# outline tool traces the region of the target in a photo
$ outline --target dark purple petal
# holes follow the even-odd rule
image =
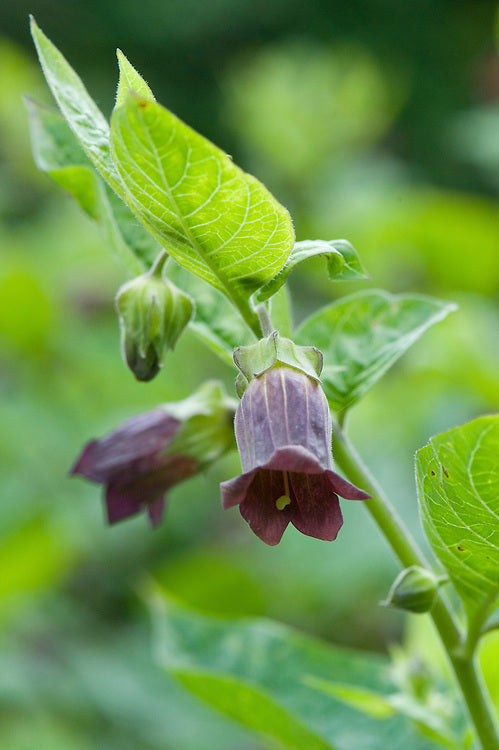
[[[295,445],[276,450],[270,457],[269,461],[262,466],[221,483],[220,486],[223,508],[227,509],[241,503],[257,471],[269,469],[279,472],[305,472],[313,474],[323,473],[323,469],[313,455],[299,445]]]
[[[334,491],[343,498],[351,500],[362,500],[369,499],[371,496],[367,493],[349,482],[333,471],[329,470],[326,473],[328,476]]]
[[[141,503],[131,499],[127,495],[123,493],[119,487],[111,486],[106,490],[105,500],[107,511],[108,520],[111,525],[131,516],[138,514],[142,509]]]
[[[249,524],[254,533],[267,544],[273,546],[279,543],[286,528],[291,519],[292,512],[289,505],[279,511],[275,501],[285,493],[283,477],[282,472],[261,470],[256,473],[240,506],[240,513]]]
[[[277,449],[270,457],[268,461],[260,468],[298,473],[317,474],[321,474],[325,471],[315,456],[306,449],[300,445],[291,445]]]
[[[117,477],[124,478],[124,475],[131,477],[142,471],[147,471],[154,462],[154,458],[165,451],[180,426],[180,422],[167,414],[163,408],[157,408],[128,420],[104,438],[87,444],[71,470],[71,474],[80,474],[95,482],[108,483]]]
[[[258,472],[258,468],[254,470],[246,473],[229,480],[222,482],[220,485],[222,504],[223,508],[226,509],[238,505],[243,501],[256,473]]]
[[[130,479],[127,472],[121,477],[109,485],[118,487],[122,495],[126,494],[131,501],[143,504],[154,502],[175,484],[196,474],[199,468],[196,460],[186,456],[173,455],[169,456],[157,457],[155,461],[151,460],[147,471],[139,471]]]
[[[287,525],[291,521],[300,532],[321,539],[334,541],[343,522],[338,496],[358,500],[365,499],[370,496],[334,472],[331,448],[331,420],[327,400],[319,383],[301,371],[290,367],[278,365],[252,379],[243,395],[235,419],[235,430],[243,471],[241,475],[221,484],[222,504],[225,509],[239,504],[241,513],[256,534],[265,542],[273,545],[279,542]]]
[[[331,441],[331,422],[327,401],[320,385],[302,372],[292,368],[276,367],[251,381],[242,399],[235,418],[235,432],[244,472],[265,464],[276,449],[292,445],[301,445],[313,454],[323,469],[332,468]]]
[[[290,481],[296,501],[293,505],[292,523],[298,530],[307,535],[321,540],[334,541],[342,525],[343,521],[338,498],[334,492],[326,472],[321,475],[315,474],[290,474]]]
[[[161,498],[147,505],[147,510],[150,520],[152,526],[155,527],[161,522],[163,516],[165,505],[165,498],[161,496]]]

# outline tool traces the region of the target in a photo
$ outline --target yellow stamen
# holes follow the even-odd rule
[[[283,475],[284,485],[285,495],[289,497],[290,495],[288,472],[284,470]]]
[[[291,503],[288,473],[284,470],[283,475],[284,487],[285,493],[277,499],[275,503],[278,510],[282,510]]]
[[[282,510],[288,505],[292,502],[291,501],[290,497],[286,495],[282,495],[282,496],[278,498],[275,502],[276,506],[278,510]]]

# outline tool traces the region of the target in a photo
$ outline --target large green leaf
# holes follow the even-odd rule
[[[407,750],[426,750],[436,747],[417,732],[409,720],[397,712],[391,704],[396,688],[389,678],[388,661],[381,657],[341,650],[319,641],[303,636],[289,628],[267,620],[224,621],[210,618],[182,609],[156,594],[151,600],[158,658],[167,671],[174,675],[193,693],[220,711],[256,731],[264,733],[297,750],[384,750],[388,747],[403,747]]]
[[[349,242],[343,239],[329,241],[317,240],[308,240],[296,242],[284,266],[279,273],[255,294],[257,301],[264,301],[276,293],[286,281],[289,274],[294,267],[307,259],[318,256],[326,257],[328,276],[331,281],[347,281],[360,280],[369,278],[359,259],[357,252]]]
[[[446,569],[463,601],[470,618],[476,616],[485,617],[499,594],[499,414],[480,418],[432,438],[429,444],[416,453],[416,468],[420,505],[425,530],[435,553]]]
[[[102,113],[88,93],[82,81],[60,52],[44,34],[31,16],[31,31],[45,77],[62,113],[87,154],[98,170],[119,195],[123,195],[123,187],[110,155],[109,138],[109,125]]]
[[[161,248],[153,237],[140,223],[128,207],[104,181],[96,171],[73,133],[62,116],[58,111],[27,98],[26,103],[28,109],[32,149],[35,161],[39,169],[47,173],[54,181],[71,194],[87,214],[100,225],[107,243],[123,263],[131,275],[139,274],[155,260]]]
[[[236,167],[229,156],[183,123],[174,115],[156,103],[130,94],[123,105],[117,108],[112,116],[111,137],[113,157],[127,191],[127,201],[141,221],[163,245],[179,264],[211,284],[234,300],[247,300],[249,295],[272,278],[284,265],[293,245],[294,235],[290,217],[259,181]]]
[[[456,308],[455,304],[420,295],[407,294],[393,295],[377,289],[354,294],[320,310],[305,321],[296,332],[297,343],[317,346],[324,354],[324,368],[321,377],[326,394],[333,408],[338,411],[348,409],[365,394],[397,359],[430,327]]]

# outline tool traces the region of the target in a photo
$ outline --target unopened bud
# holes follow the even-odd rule
[[[122,350],[125,361],[138,380],[148,381],[155,377],[161,367],[166,350],[173,349],[178,338],[192,317],[193,311],[193,300],[179,289],[169,279],[162,277],[162,269],[167,256],[166,251],[158,259],[150,271],[128,282],[121,287],[116,298],[116,307],[119,315],[122,334]]]
[[[383,605],[405,610],[414,613],[425,613],[430,611],[433,605],[440,581],[431,571],[417,566],[412,566],[403,570],[397,577],[391,587],[386,601],[380,603]]]

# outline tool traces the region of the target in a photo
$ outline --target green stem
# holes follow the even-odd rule
[[[254,334],[257,339],[260,339],[262,335],[261,331],[261,327],[258,316],[251,306],[249,302],[243,298],[234,294],[230,294],[230,298],[239,311],[243,319]]]
[[[499,750],[499,733],[494,710],[473,656],[463,650],[463,638],[452,611],[444,595],[438,592],[430,614],[447,654],[471,720],[475,728],[482,750]],[[363,501],[403,566],[417,565],[428,568],[427,562],[404,524],[376,481],[359,457],[339,426],[335,424],[333,447],[335,458],[348,479],[371,494],[371,498]]]
[[[259,323],[262,333],[264,337],[270,336],[270,335],[275,329],[272,323],[268,307],[266,303],[262,303],[257,306],[256,311],[258,318]]]
[[[474,614],[473,619],[469,622],[467,634],[462,651],[465,656],[472,656],[476,649],[479,640],[485,629],[485,622],[493,609],[498,597],[497,591],[493,591],[485,600]]]
[[[149,273],[149,276],[154,277],[161,278],[162,272],[164,267],[166,263],[169,259],[169,255],[165,249],[157,257],[148,273]]]

